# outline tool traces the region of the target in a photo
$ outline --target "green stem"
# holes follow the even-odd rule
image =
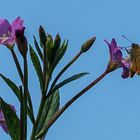
[[[19,62],[15,53],[13,49],[10,49],[12,55],[17,69],[18,73],[22,83],[23,83],[23,75]],[[30,95],[28,90],[28,98],[29,96],[28,101],[30,108],[30,110],[28,107],[28,110],[29,116],[33,124],[35,122],[33,110],[33,108]]]
[[[74,62],[81,56],[82,52],[80,52],[82,51],[78,52],[74,58],[61,70],[54,80],[47,95],[46,98],[48,98],[51,94],[51,92],[55,85],[58,80],[62,75]]]
[[[23,101],[23,97],[22,86],[18,87],[20,88],[20,96],[21,100],[20,105],[20,140],[25,140],[23,139],[24,137],[24,113],[23,115],[24,110]]]
[[[48,130],[53,124],[62,114],[66,109],[80,97],[85,93],[96,84],[109,73],[106,71],[104,73],[100,75],[97,79],[92,82],[78,93],[64,105],[60,110],[56,112],[54,116],[49,120],[46,127],[45,126],[45,131],[46,130]],[[41,137],[45,134],[45,132],[44,130],[44,134],[43,132],[36,137],[36,138]]]
[[[45,102],[46,101],[45,96],[42,95],[40,103],[39,109],[36,120],[35,125],[34,123],[32,133],[30,139],[31,140],[35,140],[35,137],[38,124],[41,116],[42,112]]]
[[[25,119],[24,117],[25,121],[24,124],[25,122],[24,126],[25,124],[25,128],[24,132],[25,136],[24,135],[25,139],[26,140],[27,138],[27,109],[28,105],[27,107],[28,93],[28,70],[27,63],[27,59],[28,58],[24,57],[24,83],[23,81],[24,89],[24,115]]]
[[[13,49],[10,49],[12,55],[17,69],[19,76],[22,82],[23,82],[23,75],[19,62],[15,53]]]

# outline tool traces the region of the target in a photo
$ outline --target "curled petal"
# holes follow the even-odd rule
[[[122,78],[128,78],[129,76],[129,75],[130,62],[129,58],[123,58],[121,61],[121,66],[123,69],[122,76],[121,74]]]
[[[121,75],[123,79],[124,77],[124,79],[129,77],[129,69],[125,66],[124,65],[122,66],[123,70],[122,74]]]

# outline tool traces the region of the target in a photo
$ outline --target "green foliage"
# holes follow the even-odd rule
[[[33,65],[35,69],[40,83],[40,88],[42,92],[43,89],[43,78],[42,71],[39,59],[33,48],[30,46],[30,55]]]
[[[20,91],[16,84],[11,80],[3,75],[1,73],[0,75],[1,77],[11,89],[16,96],[19,100],[20,102]]]
[[[21,100],[21,95],[20,97],[21,92],[20,94],[20,89],[18,87],[13,81],[1,74],[0,75],[1,77],[10,88],[16,96],[20,102]],[[33,122],[34,122],[33,113],[31,114],[30,108],[29,107],[27,108],[28,114],[29,116],[32,121]],[[30,105],[31,103],[30,94],[28,100],[29,101],[30,99]]]
[[[83,73],[79,73],[68,78],[64,80],[54,87],[53,91],[52,89],[53,92],[57,90],[67,84],[82,77],[88,74],[90,74],[85,72]]]
[[[55,68],[60,61],[62,59],[66,52],[68,45],[68,41],[63,41],[62,45],[60,47],[57,51],[55,58],[54,56],[54,61],[53,61],[51,69],[51,74]]]
[[[19,140],[20,138],[20,122],[18,117],[15,112],[11,109],[10,104],[9,106],[6,102],[5,103],[1,97],[0,100],[0,108],[2,111],[3,112],[6,123],[8,130],[8,132],[12,140]]]
[[[39,56],[42,61],[43,61],[43,55],[39,45],[35,37],[36,36],[32,36],[34,37],[34,44]]]
[[[58,90],[54,92],[53,92],[50,97],[46,99],[45,105],[43,109],[43,110],[39,123],[37,130],[38,133],[42,135],[40,136],[43,136],[47,133],[48,129],[46,129],[46,126],[48,122],[59,109],[60,101],[59,91]]]

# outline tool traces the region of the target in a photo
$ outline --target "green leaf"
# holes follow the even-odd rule
[[[20,138],[20,123],[19,119],[16,114],[11,108],[10,105],[5,102],[4,102],[2,98],[0,98],[0,108],[1,108],[4,115],[4,116],[8,130],[10,136],[12,140],[19,140]]]
[[[48,129],[46,129],[46,126],[48,122],[52,117],[59,109],[60,101],[59,91],[58,90],[54,92],[53,92],[50,97],[46,99],[46,101],[43,111],[39,124],[37,130],[39,131],[37,131],[40,136],[41,133],[41,137],[45,135],[47,133]]]
[[[0,75],[1,77],[11,89],[18,99],[20,101],[21,101],[20,90],[14,82],[8,78],[1,74]],[[34,123],[34,118],[32,114],[34,113],[31,114],[31,112],[29,106],[28,107],[28,115],[33,123]],[[29,93],[28,96],[29,95],[28,101],[31,105],[31,98]]]
[[[12,90],[19,100],[20,102],[20,91],[18,87],[17,87],[15,83],[8,78],[7,79],[4,75],[0,74],[1,77],[7,84]]]
[[[56,91],[51,95],[49,99],[49,105],[50,103],[49,107],[50,105],[49,109],[46,120],[44,126],[44,128],[47,123],[49,119],[50,120],[53,115],[59,110],[60,100],[59,91],[58,90]]]
[[[40,88],[42,92],[43,89],[43,76],[41,67],[40,62],[37,55],[32,47],[30,45],[30,53],[31,59],[35,69],[40,83]]]
[[[47,39],[46,33],[43,27],[40,25],[39,30],[40,43],[43,48],[46,43]]]
[[[61,46],[58,52],[56,60],[56,66],[63,57],[67,49],[68,45],[68,41],[64,42],[66,41],[64,41]]]
[[[52,91],[53,92],[57,90],[63,86],[73,81],[83,77],[84,76],[90,73],[83,72],[85,73],[80,73],[72,76],[64,80],[57,85],[56,85]]]
[[[34,38],[34,44],[39,56],[40,56],[40,58],[43,62],[43,56],[41,50],[37,41],[36,40],[35,36],[33,36]]]

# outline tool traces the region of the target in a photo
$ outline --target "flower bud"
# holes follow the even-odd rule
[[[91,47],[96,39],[96,37],[93,37],[91,38],[84,43],[81,47],[81,52],[83,53],[88,51]]]
[[[59,48],[59,47],[61,43],[61,39],[59,34],[57,34],[54,40],[54,48],[57,48],[55,49]]]
[[[26,57],[28,49],[28,45],[26,37],[24,35],[24,29],[26,28],[21,29],[23,30],[17,30],[15,31],[16,41],[19,51],[23,57]]]
[[[39,33],[40,41],[44,46],[46,45],[47,37],[46,38],[46,33],[43,27],[40,25],[39,29]]]

